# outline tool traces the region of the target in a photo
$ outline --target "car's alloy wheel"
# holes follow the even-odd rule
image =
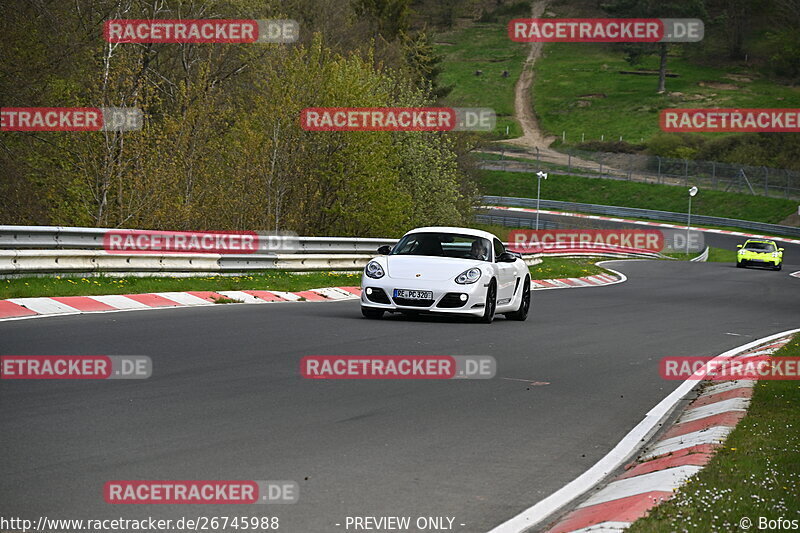
[[[372,319],[379,319],[383,317],[385,311],[381,309],[370,308],[361,306],[361,310],[362,314],[365,318]]]
[[[523,290],[520,305],[517,311],[504,314],[507,318],[512,320],[523,321],[527,318],[530,306],[530,301],[531,297],[530,290],[530,281],[527,277],[521,290]]]
[[[782,269],[782,263],[778,263],[774,268],[773,266],[774,270],[779,271]]]
[[[487,291],[486,302],[484,308],[484,312],[480,320],[482,322],[488,324],[492,323],[495,314],[496,306],[496,283],[492,280]]]

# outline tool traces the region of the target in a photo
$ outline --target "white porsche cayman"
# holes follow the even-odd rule
[[[383,246],[377,250],[383,255],[368,261],[362,276],[361,310],[366,318],[380,319],[386,311],[410,314],[427,313],[459,314],[479,317],[483,323],[491,323],[496,313],[515,320],[526,320],[530,305],[530,277],[529,270],[519,254],[506,251],[502,242],[492,233],[473,229],[452,227],[422,227],[405,234],[394,247]]]

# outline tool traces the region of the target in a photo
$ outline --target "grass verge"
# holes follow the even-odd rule
[[[685,213],[689,204],[685,188],[666,185],[568,176],[556,176],[542,183],[542,197],[551,200],[629,207]],[[692,200],[692,215],[705,215],[777,224],[797,210],[797,203],[792,200],[719,191],[703,190]],[[530,174],[500,171],[482,170],[477,173],[482,194],[491,195],[536,198],[536,181]]]
[[[446,105],[464,107],[492,107],[498,116],[494,132],[490,136],[494,138],[512,138],[520,136],[522,132],[518,122],[513,119],[515,84],[520,75],[528,50],[528,44],[510,42],[506,26],[509,19],[528,14],[531,6],[526,2],[521,2],[493,22],[475,23],[468,27],[436,35],[436,50],[442,56],[440,82],[444,86],[452,86],[452,91],[443,100]],[[510,130],[507,136],[506,127]]]
[[[361,277],[360,273],[317,272],[305,274],[285,272],[268,272],[242,276],[214,276],[183,278],[151,277],[135,277],[113,278],[107,277],[83,278],[59,276],[55,277],[32,277],[0,280],[0,299],[31,297],[88,296],[95,295],[130,294],[178,291],[266,290],[299,291],[314,288],[337,286],[359,286]],[[529,268],[533,279],[542,279],[589,276],[607,271],[595,265],[591,259],[577,259],[545,258],[543,263]],[[221,304],[236,302],[227,298],[221,298],[214,302]]]
[[[681,47],[671,47],[667,71],[676,73],[679,77],[666,79],[667,93],[656,94],[657,76],[624,75],[619,72],[640,69],[658,70],[658,56],[647,56],[635,68],[626,62],[622,50],[614,45],[582,43],[553,43],[545,46],[543,55],[535,64],[535,82],[533,86],[535,109],[543,130],[560,137],[565,131],[567,144],[581,143],[582,134],[585,140],[617,140],[621,135],[627,142],[638,143],[660,132],[659,113],[662,108],[705,108],[709,107],[746,108],[796,107],[800,101],[800,93],[796,88],[780,85],[744,68],[721,68],[693,62],[683,56]],[[710,133],[705,136],[721,136],[725,133]]]
[[[755,388],[751,405],[746,416],[728,437],[724,447],[713,458],[709,464],[678,491],[673,499],[658,506],[647,517],[635,522],[627,531],[631,533],[651,533],[685,531],[722,532],[745,531],[739,526],[744,516],[750,520],[754,531],[798,529],[789,527],[759,527],[759,520],[800,520],[800,442],[797,438],[800,421],[800,382],[789,380],[759,382]],[[800,357],[800,336],[796,335],[788,345],[776,353],[774,357]]]
[[[165,277],[123,277],[119,278],[103,277],[84,278],[59,276],[53,277],[34,277],[0,280],[0,299],[33,297],[128,294],[179,291],[261,290],[297,291],[323,287],[340,286],[354,286],[360,284],[360,274],[351,274],[335,272],[317,272],[302,274],[279,271],[271,271],[242,276],[212,276],[181,278]],[[218,303],[230,303],[222,301]]]
[[[604,259],[586,258],[551,258],[545,257],[540,264],[529,267],[532,279],[555,279],[584,277],[604,273],[612,274],[610,272],[596,265],[595,262]]]

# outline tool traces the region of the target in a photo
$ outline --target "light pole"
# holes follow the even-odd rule
[[[688,256],[689,250],[689,239],[691,219],[691,204],[692,198],[698,193],[699,189],[695,186],[694,186],[689,189],[689,196],[688,215],[687,220],[686,243],[686,253]]]
[[[537,197],[536,220],[536,229],[538,232],[539,226],[539,209],[540,201],[541,179],[547,179],[548,173],[542,172],[544,171],[540,171],[536,173],[538,178]]]

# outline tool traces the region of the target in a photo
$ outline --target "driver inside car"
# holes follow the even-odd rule
[[[484,261],[488,260],[488,250],[484,244],[484,241],[481,239],[477,239],[472,242],[471,249],[469,255],[469,257],[479,260],[483,260]]]

